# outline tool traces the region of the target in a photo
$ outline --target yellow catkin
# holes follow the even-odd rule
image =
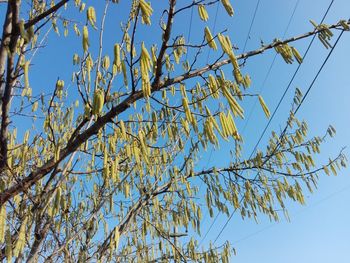
[[[95,28],[97,27],[95,26],[96,20],[96,13],[94,7],[90,6],[89,8],[88,6],[87,13],[87,19],[90,24]]]
[[[126,140],[127,138],[126,128],[123,120],[121,120],[120,123],[121,132],[122,136],[122,139]]]
[[[295,47],[291,47],[291,48],[293,55],[299,64],[301,64],[303,62],[303,58],[302,57],[298,51]]]
[[[220,33],[218,35],[219,42],[223,50],[226,54],[229,54],[232,50],[232,46],[230,46],[227,40],[227,38]]]
[[[222,128],[222,132],[223,138],[225,138],[226,139],[229,135],[228,123],[226,119],[226,115],[222,112],[219,113],[219,118]]]
[[[240,69],[239,64],[235,55],[232,49],[232,44],[229,37],[227,36],[223,36],[222,34],[218,34],[218,38],[221,46],[223,50],[229,57],[234,70],[233,71],[235,79],[238,84],[242,84],[244,83],[244,79],[241,73]]]
[[[152,15],[153,11],[152,7],[151,7],[150,3],[148,3],[144,0],[140,0],[139,4],[141,11],[142,22],[148,25],[152,24],[151,23],[150,16]]]
[[[126,65],[124,61],[123,60],[121,64],[123,75],[124,84],[127,88],[128,84],[128,79],[127,74]]]
[[[29,69],[30,61],[26,61],[24,64],[23,68],[24,72],[24,79],[25,89],[29,89]]]
[[[104,104],[104,91],[101,89],[97,89],[94,94],[93,101],[92,114],[97,115],[99,115],[102,111]]]
[[[79,12],[83,12],[85,10],[86,4],[85,3],[81,3],[79,10]]]
[[[350,30],[350,26],[348,24],[346,20],[340,20],[339,22],[341,26],[342,26],[344,30],[349,31]]]
[[[10,231],[9,228],[6,232],[5,239],[5,246],[6,244],[5,251],[5,255],[7,259],[7,262],[12,262],[12,257],[13,253],[12,252],[12,240]]]
[[[117,42],[114,46],[114,59],[113,63],[115,67],[117,73],[121,72],[122,68],[120,53],[120,46]]]
[[[116,227],[114,233],[114,237],[115,249],[118,249],[120,236],[119,227]]]
[[[239,140],[240,138],[237,127],[236,127],[233,116],[231,115],[230,110],[227,115],[226,119],[228,123],[229,131],[230,134],[234,139]]]
[[[58,91],[62,91],[64,87],[64,83],[65,84],[63,80],[57,80],[56,85],[57,92]]]
[[[91,113],[91,109],[89,105],[90,104],[85,104],[84,109],[84,118],[89,118]]]
[[[220,128],[216,120],[212,115],[208,107],[206,106],[205,105],[206,112],[209,117],[208,118],[208,119],[213,127],[217,130],[222,137],[224,137]]]
[[[185,96],[182,100],[183,106],[185,113],[187,121],[191,123],[193,122],[193,117],[190,110],[188,102],[188,100]]]
[[[104,56],[102,65],[103,69],[108,70],[110,66],[110,60],[109,56]]]
[[[198,11],[200,19],[204,21],[207,21],[209,18],[207,11],[204,5],[200,4],[198,6]]]
[[[221,0],[222,3],[227,13],[231,16],[235,15],[234,14],[234,11],[232,6],[230,2],[230,0]]]
[[[217,46],[215,40],[214,40],[209,28],[207,27],[205,27],[204,31],[206,40],[208,43],[209,47],[210,47],[215,50],[217,50]]]
[[[225,79],[224,79],[221,77],[218,78],[220,86],[220,87],[229,104],[229,105],[235,116],[240,116],[243,120],[244,116],[244,111],[242,107],[241,107],[233,96],[228,89],[226,85]]]
[[[262,96],[259,95],[259,101],[262,108],[267,118],[271,117],[270,116],[270,112],[267,106],[262,97]]]
[[[87,51],[89,47],[89,34],[87,26],[84,26],[83,29],[83,39],[82,43],[84,52],[88,52]]]
[[[6,222],[6,208],[4,204],[2,207],[1,205],[0,212],[0,243],[3,243],[5,238]]]
[[[59,209],[60,205],[61,198],[62,192],[62,191],[61,187],[58,187],[56,193],[55,200],[54,198],[53,210],[56,214],[57,213]]]
[[[26,29],[25,31],[24,22],[25,24],[24,20],[21,20],[19,23],[19,27],[21,36],[24,40],[24,43],[28,43],[30,39],[29,34],[28,36]]]
[[[154,66],[156,66],[157,59],[156,50],[157,52],[157,48],[154,44],[151,48],[152,61],[153,61]]]
[[[144,94],[144,95],[147,99],[151,94],[151,87],[149,75],[149,72],[152,68],[152,61],[150,56],[143,42],[142,45],[141,52],[140,65],[142,81],[142,90]]]
[[[251,83],[251,79],[249,75],[245,75],[243,79],[243,84],[244,88],[246,88],[250,87]]]
[[[15,247],[13,251],[13,254],[16,258],[23,250],[25,245],[26,235],[26,230],[28,218],[26,217],[25,217],[22,223],[19,231],[18,238],[16,242]]]
[[[209,74],[208,79],[208,86],[210,90],[212,97],[217,99],[218,97],[219,99],[219,95],[217,83],[216,79],[213,75]]]

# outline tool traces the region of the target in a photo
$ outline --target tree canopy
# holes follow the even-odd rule
[[[229,16],[236,16],[233,4],[228,0],[160,1],[131,0],[83,1],[79,0],[43,1],[4,0],[0,5],[5,6],[0,51],[0,84],[1,106],[0,149],[0,259],[10,262],[154,262],[229,262],[233,249],[229,242],[202,246],[197,237],[206,233],[201,227],[204,212],[213,218],[218,212],[230,216],[237,212],[244,218],[256,219],[264,214],[276,222],[281,215],[288,217],[285,203],[288,199],[304,205],[304,192],[315,190],[319,176],[337,174],[337,170],[346,165],[346,158],[341,152],[322,165],[313,161],[320,152],[320,144],[336,133],[332,125],[321,135],[309,135],[307,122],[297,119],[296,113],[304,99],[302,92],[296,88],[293,104],[288,117],[281,130],[272,132],[266,145],[247,156],[240,154],[245,143],[236,122],[245,118],[244,99],[256,96],[267,119],[272,115],[262,96],[250,92],[251,78],[244,68],[246,61],[269,50],[277,52],[286,63],[303,63],[303,57],[293,45],[294,41],[315,36],[331,51],[335,46],[332,39],[335,30],[348,31],[350,22],[343,19],[331,25],[311,21],[310,31],[288,39],[277,39],[254,50],[239,54],[233,40],[235,31],[212,32],[208,25],[210,9],[218,4],[223,6]],[[58,79],[47,79],[44,72],[40,72],[40,82],[44,89],[30,83],[34,82],[35,55],[38,50],[43,53],[52,45],[60,53],[60,46],[72,44],[72,65],[57,64],[48,57],[44,67],[54,67]],[[218,150],[221,144],[231,148],[225,167],[199,165],[201,153],[206,150]],[[196,11],[195,19],[202,20],[202,38],[189,41],[181,29],[180,18]],[[58,43],[47,42],[51,30],[61,37]],[[113,44],[105,32],[115,31]],[[206,60],[205,53],[211,49],[213,60]],[[72,79],[59,78],[69,71]]]

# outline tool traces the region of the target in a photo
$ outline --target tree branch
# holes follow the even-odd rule
[[[152,88],[156,90],[159,84],[162,73],[162,65],[164,56],[167,48],[167,44],[170,38],[173,21],[174,14],[175,8],[176,0],[171,0],[169,9],[168,14],[168,18],[166,28],[162,39],[163,39],[161,48],[157,59],[156,66],[156,71],[153,83],[152,84]]]
[[[25,29],[27,29],[32,26],[34,25],[43,19],[55,12],[68,2],[71,0],[61,0],[60,2],[55,5],[44,12],[37,16],[25,23]]]
[[[14,77],[15,51],[18,38],[17,34],[18,28],[17,24],[19,19],[19,12],[21,1],[11,0],[9,4],[11,20],[10,25],[11,29],[9,45],[9,50],[10,54],[7,57],[6,79],[5,84],[5,88],[4,93],[1,99],[2,101],[1,107],[2,107],[1,125],[0,132],[0,171],[2,171],[7,164],[7,158],[8,146],[7,142],[8,138],[8,126],[10,123],[9,114],[11,102],[11,98],[13,85],[16,79],[16,75]]]
[[[184,81],[184,80],[199,76],[209,71],[217,69],[223,66],[231,63],[231,59],[225,59],[215,63],[193,71],[188,73],[183,74],[179,76],[168,80],[160,84],[160,88],[166,87]],[[267,50],[271,49],[281,44],[285,44],[306,38],[319,33],[326,29],[320,29],[318,30],[314,30],[301,35],[284,40],[283,41],[273,42],[258,49],[251,51],[247,52],[237,56],[237,60],[245,59],[263,53]],[[339,22],[330,26],[329,25],[329,29],[343,28]],[[350,20],[348,20],[346,24],[350,25]]]
[[[63,160],[69,155],[75,151],[92,136],[98,133],[99,130],[121,113],[125,111],[135,102],[143,98],[144,96],[142,91],[137,91],[125,99],[119,104],[113,107],[111,110],[101,117],[97,118],[96,122],[83,132],[75,137],[75,139],[71,141],[71,143],[61,150],[60,155],[56,162],[53,157],[42,166],[33,171],[25,178],[16,184],[4,190],[0,195],[0,206],[2,205],[15,195],[24,191],[29,188],[49,173],[56,166],[57,162],[61,162]],[[183,75],[161,82],[160,80],[161,72],[161,64],[162,60],[160,59],[164,54],[166,46],[164,41],[161,50],[157,60],[157,65],[160,65],[157,69],[156,77],[152,85],[152,93],[161,90],[161,89],[182,81],[199,76],[204,73],[221,67],[222,66],[230,63],[229,59],[223,60]],[[323,30],[316,30],[279,42],[275,42],[256,50],[251,51],[237,56],[238,59],[243,59],[260,54],[269,49],[273,48],[278,45],[288,43],[314,35],[322,31]],[[328,27],[332,29],[337,28],[341,28],[341,24],[337,23]],[[166,35],[170,36],[170,32],[164,36],[166,40]],[[168,21],[169,27],[172,23]],[[350,24],[350,20],[346,23]],[[173,4],[176,1],[172,1]]]

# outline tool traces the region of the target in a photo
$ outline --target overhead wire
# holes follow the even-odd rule
[[[243,52],[241,53],[244,53],[246,49],[248,41],[250,38],[250,36],[253,25],[254,24],[257,13],[260,3],[261,0],[258,0],[254,11],[253,17],[252,17],[248,32],[246,37],[243,49]]]
[[[301,67],[302,63],[298,64],[297,68],[283,93],[279,101],[267,123],[257,142],[254,147],[252,152],[249,157],[250,159],[257,149],[257,148],[266,132],[277,112],[280,106],[292,84],[295,78]],[[315,39],[317,34],[314,34],[303,56],[302,60],[304,61]],[[329,5],[320,23],[321,24],[323,23],[327,15],[335,0],[332,0]]]
[[[187,41],[190,42],[191,36],[192,27],[193,17],[193,9],[194,9],[192,5],[191,9],[190,18],[190,23],[188,32]],[[189,50],[187,50],[185,60],[187,61]],[[192,2],[195,3],[195,1]]]
[[[220,3],[218,1],[217,4],[215,13],[214,22],[212,29],[212,32],[215,32],[216,28],[217,20],[217,18],[219,10]],[[208,49],[208,53],[207,57],[206,64],[208,64],[210,56],[211,49]]]
[[[243,52],[244,54],[246,46],[248,42],[251,32],[253,24],[254,24],[257,13],[258,8],[261,0],[258,0],[258,1],[255,8],[252,19],[251,20],[248,32],[246,37],[244,46],[242,54]],[[217,19],[219,8],[219,3],[218,1],[215,16],[213,30],[211,31],[215,32],[216,25],[217,21]],[[213,149],[211,149],[211,151],[208,162],[207,161],[207,166],[208,166],[211,160],[212,155],[213,151]],[[211,50],[210,48],[208,52],[207,63],[205,64],[208,64],[210,52]]]
[[[275,109],[267,125],[271,124],[271,120],[276,113],[280,105],[296,75],[300,68],[300,64],[296,70],[296,71],[293,75],[293,76],[286,89],[282,96],[278,105]],[[219,216],[219,212],[217,214],[213,221],[206,232],[204,236],[198,245],[202,244],[208,234],[217,220]],[[214,242],[215,243],[222,233],[232,218],[234,213],[235,213],[236,209],[235,209],[226,222],[215,239]],[[253,150],[251,153],[249,158],[251,158],[265,133],[267,129],[266,126],[263,132]],[[314,35],[303,57],[303,59],[304,59],[309,51],[312,44],[316,36],[317,35]],[[322,19],[322,23],[327,15],[330,9],[333,4],[334,0],[332,0],[327,9]],[[293,11],[291,16],[293,19],[296,9],[295,7]],[[291,18],[288,24],[287,29],[289,27],[292,20]],[[241,199],[240,201],[240,202],[244,199]],[[285,32],[287,31],[286,29]]]
[[[253,25],[254,24],[258,9],[261,0],[258,0],[254,10],[253,16],[251,20],[249,28],[245,41],[243,51],[242,53],[244,53],[250,36]],[[217,20],[220,3],[218,1],[215,14],[214,24],[212,30],[212,32],[215,32]],[[211,160],[213,149],[211,149],[211,150],[207,164],[207,166],[208,166]],[[211,49],[209,49],[208,52],[207,60],[206,64],[208,64]]]
[[[278,55],[276,52],[271,63],[266,74],[258,92],[260,94],[263,90],[270,75],[272,71],[272,69],[276,61],[277,55]],[[294,7],[285,30],[284,31],[282,38],[283,39],[284,39],[288,31],[295,14],[298,6],[300,2],[300,0],[297,0]],[[244,134],[247,127],[257,104],[258,100],[256,99],[248,114],[248,117],[246,121],[242,130],[242,134]]]
[[[294,112],[295,115],[299,109],[307,96],[312,88],[322,70],[333,52],[341,37],[344,31],[342,31],[339,35],[335,43],[328,54],[318,71],[302,99],[300,103]],[[223,232],[232,218],[234,214],[237,209],[235,209],[219,232],[214,241],[214,244]],[[262,136],[260,137],[256,146],[252,152],[251,156],[249,158],[252,156],[257,148],[258,143],[260,143]],[[292,79],[294,79],[296,74],[295,72]],[[283,135],[286,130],[286,127],[282,133]],[[284,98],[286,91],[285,91],[282,97]],[[333,0],[330,5],[331,6],[334,1],[335,0]],[[266,126],[263,133],[266,132]],[[242,202],[243,198],[240,200],[240,204]],[[330,8],[330,7],[327,10],[327,14]],[[289,84],[287,88],[289,88],[290,84]],[[325,18],[326,14],[324,17]],[[304,56],[305,57],[306,53]],[[300,68],[299,66],[298,69]]]

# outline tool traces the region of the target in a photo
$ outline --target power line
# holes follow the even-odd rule
[[[318,76],[324,67],[326,63],[331,55],[333,53],[334,49],[338,43],[344,32],[344,30],[342,30],[337,39],[335,43],[331,49],[324,62],[317,73],[317,74],[313,80],[311,84],[307,90],[301,101],[294,112],[294,114],[296,114],[312,88],[314,84],[317,79]]]
[[[281,97],[271,116],[263,131],[258,140],[249,158],[251,158],[257,149],[257,148],[266,132],[281,104],[292,84],[296,76],[300,69],[302,64],[298,64],[298,66]],[[316,37],[316,33],[312,38],[303,57],[303,61],[304,61]],[[327,9],[325,14],[324,15],[320,24],[322,24],[326,17],[328,13],[334,2],[334,0],[332,0]]]
[[[272,115],[264,129],[248,159],[252,157],[261,141],[267,129],[276,113],[284,98],[291,85],[301,66],[301,64],[299,64],[297,68],[285,90],[279,102]],[[316,80],[319,74],[322,70],[327,61],[334,49],[339,40],[342,35],[343,34],[340,34],[334,45],[325,60],[313,81],[310,86],[307,92],[308,93],[312,87]],[[234,214],[237,209],[234,209],[233,213],[230,216],[216,237],[214,241],[214,243],[217,241],[232,218]],[[323,22],[327,15],[334,2],[334,0],[332,0],[329,5],[322,19],[321,23],[324,23]],[[315,34],[312,39],[303,57],[303,61],[304,60],[309,51],[314,40],[316,36],[316,34]],[[303,98],[297,109],[299,109],[301,105],[305,98]],[[243,198],[241,198],[240,203],[242,202]],[[257,176],[256,174],[255,179]]]
[[[194,6],[191,7],[190,19],[190,23],[188,33],[187,41],[190,42],[192,28],[193,16],[193,12]],[[187,61],[189,50],[187,50],[185,60]],[[192,2],[195,3],[195,1]]]
[[[253,16],[251,20],[248,32],[246,37],[244,46],[242,54],[243,53],[244,53],[250,36],[253,25],[254,24],[257,13],[258,8],[261,0],[258,0],[254,11]],[[214,25],[212,31],[215,32],[216,25],[218,13],[219,7],[219,3],[218,1],[217,5],[214,22]],[[207,167],[208,166],[211,160],[212,155],[213,151],[213,149],[212,149],[209,156],[208,163]],[[207,65],[208,63],[211,49],[208,50]]]
[[[259,94],[262,92],[269,77],[275,62],[278,54],[276,52],[270,65],[260,88],[258,92]],[[296,11],[299,4],[300,0],[297,0],[294,7],[293,11],[290,17],[286,28],[283,34],[282,39],[284,39],[288,31],[295,14]],[[251,118],[252,114],[254,111],[258,101],[257,98],[254,103],[249,112],[248,117],[242,130],[242,134],[244,134],[245,131]]]
[[[339,35],[335,43],[322,64],[317,73],[306,92],[303,98],[298,106],[294,112],[294,114],[296,114],[300,108],[302,104],[312,88],[322,70],[333,52],[341,37],[344,31],[342,31]],[[232,213],[219,233],[214,241],[214,244],[218,238],[219,238],[223,231],[226,227],[233,216],[236,209],[235,209],[233,213]],[[282,133],[283,134],[284,134],[287,128],[287,126]],[[242,199],[241,200],[242,202]]]
[[[244,53],[249,39],[250,37],[250,35],[252,28],[253,25],[256,17],[257,12],[260,2],[260,0],[258,0],[256,5],[252,19],[250,25],[247,35],[244,45],[242,54],[243,53]]]
[[[296,11],[297,6],[300,0],[298,0],[296,3],[296,4],[290,17],[289,21],[285,30],[282,38],[284,38],[288,30],[292,20]],[[199,244],[199,245],[202,244],[205,239],[210,231],[217,220],[219,216],[219,213],[217,213],[212,223],[206,232]],[[250,26],[249,31],[247,35],[246,42],[247,43],[253,23],[254,23],[256,15],[260,1],[258,1],[252,19]],[[271,64],[267,74],[263,83],[263,87],[270,73],[274,63],[277,56],[277,54],[276,53],[272,63],[273,64]],[[243,129],[243,133],[245,129],[250,118],[251,112],[252,114],[252,110],[251,110],[247,121],[245,126]],[[245,50],[246,45],[246,43],[244,48]],[[210,163],[210,158],[209,161]]]
[[[215,14],[214,22],[212,30],[212,32],[215,32],[217,22],[217,18],[220,4],[218,1],[217,4]],[[210,55],[211,49],[209,49],[208,52],[206,64],[208,64],[209,59]]]

